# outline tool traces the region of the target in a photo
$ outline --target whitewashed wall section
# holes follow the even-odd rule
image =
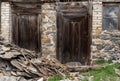
[[[11,13],[10,9],[11,11],[10,4],[7,2],[2,2],[1,7],[1,35],[5,40],[5,42],[10,42],[11,41],[10,34],[11,28],[10,30],[11,26]]]

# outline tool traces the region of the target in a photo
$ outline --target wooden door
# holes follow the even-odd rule
[[[31,8],[31,5],[29,8],[29,6],[26,8],[27,7],[23,8],[21,7],[25,7],[21,4],[15,4],[13,5],[12,20],[12,42],[21,47],[24,48],[31,50],[33,50],[37,52],[40,52],[41,47],[40,34],[40,15],[36,10],[35,12],[36,8]]]
[[[68,2],[70,3],[58,3],[57,10],[57,59],[61,61],[62,63],[73,62],[80,62],[82,64],[89,64],[90,62],[90,53],[91,37],[91,17],[88,12],[87,5],[88,4],[79,3],[75,2],[77,3],[72,3]]]

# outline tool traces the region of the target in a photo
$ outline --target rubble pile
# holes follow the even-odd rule
[[[98,59],[101,58],[99,59],[103,58],[105,60],[112,60],[114,62],[119,62],[120,64],[120,32],[116,30],[112,31],[105,31],[107,30],[103,31],[100,37],[101,38],[93,39],[92,50],[92,59]]]
[[[17,46],[10,44],[6,44],[2,42],[0,42],[0,66],[1,64],[0,69],[0,76],[13,76],[18,77],[16,78],[22,77],[30,79],[38,78],[42,77],[46,79],[47,78],[51,76],[60,75],[65,76],[65,75],[67,72],[67,68],[66,66],[62,64],[54,58],[48,55],[49,56],[38,58],[38,54],[32,51],[31,51],[17,47]],[[23,80],[24,79],[20,80],[19,81],[25,81]],[[30,80],[25,80],[27,81],[28,81]],[[10,80],[13,81],[14,81],[14,80]],[[33,81],[35,81],[34,79]]]

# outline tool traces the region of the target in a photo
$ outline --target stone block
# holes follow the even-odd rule
[[[42,22],[45,23],[43,22],[50,23],[55,23],[56,21],[56,15],[54,13],[53,15],[45,14],[43,12],[42,17]]]
[[[55,23],[56,21],[56,11],[52,10],[42,10],[42,22],[48,22]]]
[[[91,51],[94,52],[98,51],[97,47],[95,46],[91,46]]]
[[[44,38],[42,38],[42,43],[50,43],[51,42],[50,38],[46,37]]]
[[[42,5],[42,10],[49,10],[53,9],[54,11],[55,7],[55,3],[46,3]]]

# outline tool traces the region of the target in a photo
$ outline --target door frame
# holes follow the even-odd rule
[[[79,6],[76,7],[79,9],[77,9],[79,13],[79,10],[83,10],[83,14],[84,12],[84,7],[81,6],[81,4],[85,4],[84,5],[88,4],[88,2],[58,2],[57,5],[57,17],[56,15],[57,19],[57,22],[59,22],[59,18],[58,20],[60,14],[61,14],[67,9],[69,13],[69,8],[67,8],[70,7],[71,8],[73,8],[73,11],[75,7],[73,6],[74,7],[69,6],[71,3],[74,3]],[[92,37],[92,14],[90,14],[89,12],[87,13],[89,18],[88,17],[88,22],[89,26],[88,24],[89,28],[88,26],[89,30],[88,31],[89,35],[87,36],[89,36],[89,40],[87,41],[89,41],[89,45],[88,46],[89,50],[87,51],[89,51],[89,55],[87,56],[85,61],[85,65],[90,65],[91,59],[91,51]],[[57,23],[56,22],[57,26],[57,36],[56,49],[56,55],[58,60],[62,63],[63,63],[62,58],[62,56],[63,55],[59,54],[59,31],[58,27],[59,29],[59,24]],[[67,5],[68,7],[67,7],[66,7],[63,5]],[[62,6],[60,6],[61,4]]]
[[[12,37],[13,39],[12,33],[13,29],[12,31],[13,26],[12,28],[13,24],[12,23],[13,22],[12,17],[13,14],[17,14],[18,15],[22,14],[27,15],[28,14],[33,15],[37,15],[38,16],[37,19],[37,24],[38,22],[37,26],[39,26],[36,28],[40,28],[38,30],[39,37],[38,35],[38,39],[39,43],[38,41],[40,47],[38,48],[40,48],[38,52],[39,55],[37,56],[41,56],[42,55],[41,51],[42,53],[41,42],[41,18],[42,20],[41,15],[41,3],[39,3],[35,2],[31,3],[27,2],[29,3],[19,2],[13,2],[9,3],[11,4],[11,25],[10,31],[11,33],[10,32],[11,36],[10,34],[11,42],[13,44],[14,44],[13,40]],[[28,4],[28,8],[27,6]]]

